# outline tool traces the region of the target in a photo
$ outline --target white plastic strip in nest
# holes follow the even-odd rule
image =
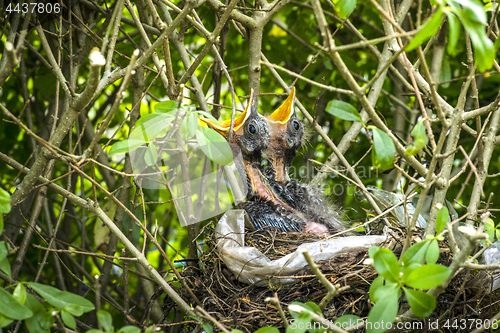
[[[235,274],[239,281],[250,284],[255,283],[266,285],[271,276],[292,276],[305,267],[307,263],[302,253],[306,249],[315,262],[332,259],[339,254],[361,249],[367,250],[372,246],[380,245],[387,239],[387,235],[365,236],[356,236],[344,237],[311,243],[306,243],[299,246],[296,251],[276,260],[272,260],[254,247],[247,247],[244,242],[245,210],[230,210],[225,213],[216,227],[217,249],[226,266]],[[297,280],[288,278],[273,279],[273,282],[292,283]]]

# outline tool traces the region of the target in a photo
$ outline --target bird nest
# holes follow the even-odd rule
[[[260,327],[275,326],[284,332],[283,322],[275,305],[265,300],[276,295],[289,320],[291,320],[286,307],[293,302],[313,302],[318,304],[327,293],[326,288],[307,266],[295,275],[284,277],[296,280],[293,284],[272,283],[270,278],[266,287],[241,283],[235,275],[226,266],[216,250],[217,244],[213,230],[208,230],[205,243],[207,250],[200,257],[199,266],[186,266],[182,272],[183,277],[198,299],[202,307],[227,328],[237,328],[245,332],[254,332]],[[362,264],[368,256],[367,250],[357,250],[342,254],[330,260],[317,263],[323,273],[331,283],[344,287],[342,292],[331,300],[323,311],[324,317],[332,322],[343,315],[352,314],[363,318],[367,316],[372,306],[369,297],[369,289],[372,282],[378,275],[371,265]],[[491,318],[498,310],[498,305],[488,306],[492,299],[498,299],[500,293],[488,294],[484,283],[476,283],[482,279],[478,272],[464,270],[454,278],[445,292],[438,297],[434,316],[445,315],[444,319]],[[270,231],[246,232],[246,246],[254,246],[271,259],[279,258],[294,251],[300,244],[321,240],[310,235],[301,233],[278,233]],[[186,302],[196,306],[196,302],[175,278],[170,284]],[[439,263],[449,266],[451,259],[450,249],[445,242],[441,242],[441,254]],[[172,300],[166,295],[163,305],[166,315],[176,309]],[[398,240],[388,245],[398,257],[402,247]],[[190,331],[189,325],[185,324],[186,331]],[[481,307],[486,310],[480,312]]]

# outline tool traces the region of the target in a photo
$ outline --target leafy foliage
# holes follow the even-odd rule
[[[182,139],[188,141],[194,137],[204,154],[214,162],[223,165],[230,165],[233,161],[233,157],[231,149],[225,138],[215,131],[207,128],[200,125],[199,114],[207,115],[201,111],[193,112],[189,106],[178,107],[176,102],[172,101],[165,101],[155,105],[155,113],[144,115],[137,122],[135,127],[132,131],[129,139],[117,142],[112,145],[109,152],[110,155],[129,153],[134,151],[143,146],[147,145],[146,151],[144,155],[144,160],[148,166],[153,166],[157,163],[158,157],[157,148],[160,146],[155,141],[166,136],[172,137],[172,131],[178,130]],[[176,118],[181,118],[179,129],[171,129]]]
[[[87,333],[140,333],[141,329],[135,326],[128,325],[123,327],[116,331],[112,324],[113,320],[111,315],[107,311],[103,310],[99,310],[97,313],[97,317],[99,322],[105,331],[95,329],[87,331]],[[149,327],[146,331],[151,331]]]
[[[380,276],[372,283],[370,290],[370,298],[375,304],[368,317],[368,321],[373,323],[378,322],[393,322],[398,312],[398,301],[401,295],[402,289],[412,310],[417,317],[426,318],[434,311],[437,302],[433,296],[419,290],[426,290],[434,288],[440,285],[447,280],[451,273],[451,271],[448,267],[436,264],[434,259],[430,262],[426,260],[427,264],[422,265],[424,257],[429,259],[429,254],[432,242],[438,243],[436,239],[429,239],[415,244],[408,249],[401,259],[401,263],[399,263],[395,255],[389,250],[384,248],[372,247],[369,252],[370,256],[373,260],[373,264]],[[367,329],[368,332],[381,332],[386,329],[374,329]],[[408,289],[408,287],[415,288],[416,290]]]
[[[406,148],[405,154],[410,156],[414,156],[420,152],[425,146],[427,142],[427,136],[425,130],[424,124],[422,123],[426,120],[423,119],[417,123],[411,132],[411,137],[412,135],[413,140],[410,145]]]
[[[357,110],[350,104],[343,101],[337,100],[331,100],[326,107],[326,111],[334,116],[338,117],[338,118],[346,120],[362,122],[362,119]]]
[[[472,43],[475,49],[475,61],[480,71],[484,71],[492,68],[495,55],[493,43],[486,34],[485,25],[487,24],[486,17],[485,8],[479,1],[473,0],[451,0],[447,1],[438,1],[438,9],[432,16],[425,25],[415,36],[405,49],[411,51],[436,34],[442,23],[443,19],[443,11],[447,15],[449,22],[449,43],[447,49],[448,53],[453,55],[457,53],[456,47],[459,37],[461,28],[458,22],[461,23],[469,35]]]
[[[396,152],[394,144],[392,140],[386,133],[374,126],[370,126],[367,128],[372,129],[373,137],[372,164],[383,171],[393,168],[394,157]]]
[[[54,316],[59,315],[66,326],[73,329],[76,329],[76,322],[73,316],[78,317],[87,312],[94,310],[94,306],[91,302],[80,296],[45,285],[37,283],[29,282],[25,284],[18,282],[12,294],[3,288],[0,288],[0,324],[2,328],[9,325],[15,320],[25,320],[28,330],[32,333],[47,332],[55,321]],[[26,292],[25,285],[31,288],[38,293],[45,302],[42,304],[32,295]]]
[[[443,18],[443,13],[441,7],[429,20],[426,24],[415,36],[411,41],[406,48],[407,51],[411,51],[413,50],[425,41],[426,41],[430,38],[436,34],[441,25]]]

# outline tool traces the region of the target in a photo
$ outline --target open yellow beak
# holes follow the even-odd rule
[[[230,128],[231,119],[225,120],[219,124],[211,120],[206,118],[200,117],[200,120],[206,123],[215,130],[221,134],[225,137],[227,137],[229,132]],[[253,102],[253,88],[250,93],[250,97],[247,105],[243,113],[239,117],[235,119],[233,128],[233,132],[236,132],[239,128],[243,126],[250,115],[251,114],[250,110],[250,106]]]
[[[290,117],[293,115],[294,111],[295,91],[295,87],[292,87],[291,93],[289,95],[282,105],[269,116],[266,118],[269,120],[276,123],[285,124],[289,121]]]

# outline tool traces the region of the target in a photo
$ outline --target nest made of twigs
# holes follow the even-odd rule
[[[237,277],[227,269],[216,251],[216,242],[213,230],[207,232],[205,245],[207,249],[200,258],[199,265],[193,266],[186,266],[182,273],[184,278],[199,300],[203,308],[229,329],[237,328],[245,332],[253,332],[264,326],[274,326],[284,331],[284,326],[275,306],[264,300],[269,297],[273,297],[276,293],[285,312],[288,305],[295,301],[319,303],[326,294],[326,289],[307,267],[291,277],[297,281],[292,284],[274,284],[270,281],[266,287],[245,284],[238,281]],[[332,322],[343,315],[352,314],[366,318],[372,305],[369,298],[369,290],[371,283],[378,275],[372,266],[362,264],[368,256],[367,251],[359,250],[342,254],[331,260],[318,263],[324,275],[334,284],[350,287],[333,299],[323,311],[324,317]],[[445,319],[477,318],[481,315],[485,318],[491,318],[498,306],[492,305],[480,314],[476,311],[491,299],[498,299],[498,294],[486,294],[488,286],[476,282],[481,278],[479,272],[464,271],[456,276],[445,292],[438,297],[437,307],[433,315],[439,316],[445,314]],[[257,231],[245,233],[246,246],[254,246],[271,259],[279,258],[294,251],[301,244],[320,240],[308,234],[292,233],[278,233],[270,231]],[[452,257],[447,242],[440,242],[442,250],[439,263],[449,266]],[[182,287],[177,287],[174,279],[170,284],[188,303],[197,304]],[[172,311],[174,304],[167,295],[164,301],[164,311]],[[397,243],[391,248],[398,257],[402,247]],[[463,284],[466,274],[468,283]],[[460,291],[461,297],[455,299]],[[401,304],[403,308],[408,304]]]

